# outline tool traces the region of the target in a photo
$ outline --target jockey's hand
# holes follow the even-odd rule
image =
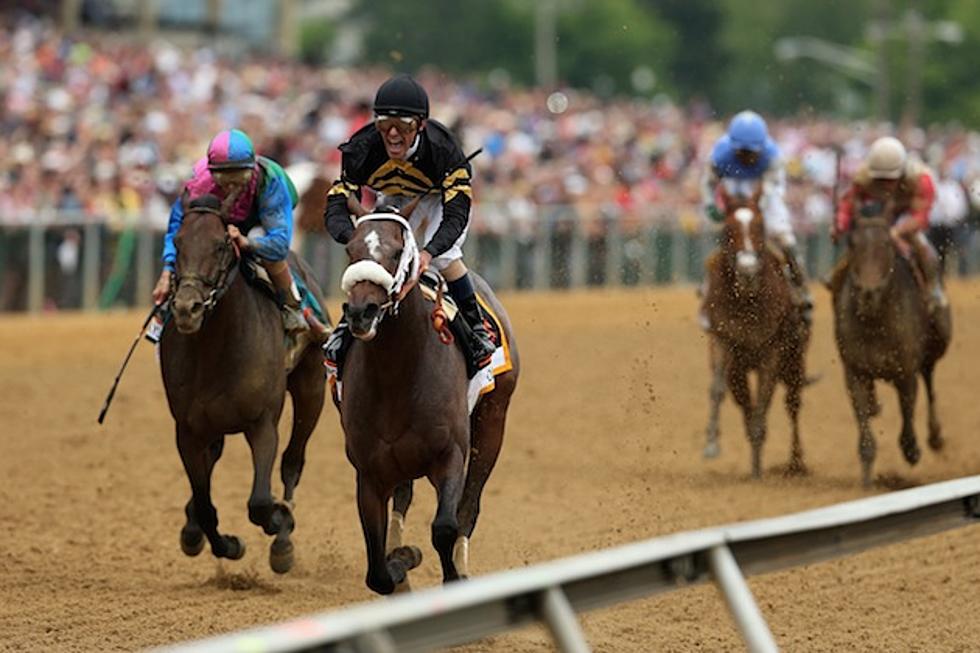
[[[227,226],[227,233],[231,240],[236,244],[240,251],[244,252],[251,248],[249,240],[240,231],[237,226],[231,224]]]
[[[911,256],[911,245],[902,234],[902,230],[896,225],[890,229],[889,234],[896,247],[903,256],[907,258]]]
[[[161,274],[157,283],[152,292],[152,300],[154,304],[158,306],[166,301],[170,293],[172,272],[168,269],[164,269]]]
[[[426,250],[422,250],[419,257],[419,276],[426,271],[431,263],[432,259],[432,255]]]

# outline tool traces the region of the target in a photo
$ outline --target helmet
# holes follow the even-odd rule
[[[235,129],[221,131],[211,140],[207,152],[208,165],[209,169],[234,169],[251,168],[254,164],[256,159],[255,150],[251,140],[243,131]]]
[[[414,79],[408,75],[403,74],[390,78],[379,87],[375,98],[373,107],[374,113],[378,115],[401,116],[412,116],[424,119],[429,116],[429,102],[427,94],[423,87]]]
[[[734,116],[729,125],[727,135],[736,149],[745,149],[755,152],[761,152],[765,147],[768,136],[767,125],[763,118],[758,114],[752,111],[742,111]]]
[[[904,172],[907,156],[906,149],[898,139],[889,136],[880,138],[873,142],[869,150],[867,161],[867,165],[872,178],[883,179],[899,179]]]

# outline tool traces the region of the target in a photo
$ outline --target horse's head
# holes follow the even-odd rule
[[[765,235],[764,222],[759,205],[759,192],[750,197],[744,198],[726,198],[726,212],[722,252],[734,269],[737,288],[751,294],[758,285],[759,273],[762,267],[765,244]]]
[[[189,202],[183,222],[174,239],[177,252],[174,293],[171,304],[177,330],[185,335],[199,331],[205,316],[214,306],[227,287],[228,276],[238,257],[226,231],[222,217],[220,200],[212,195],[206,195]]]
[[[343,310],[353,335],[361,340],[371,340],[376,336],[378,326],[389,309],[396,311],[404,284],[417,275],[419,261],[418,251],[410,226],[403,216],[393,212],[366,214],[358,219],[354,232],[346,247],[350,262],[342,277],[342,288],[348,297]]]
[[[852,287],[856,290],[859,312],[876,312],[895,269],[896,250],[891,238],[889,221],[883,217],[858,218],[848,236],[850,252],[848,267],[848,274]]]

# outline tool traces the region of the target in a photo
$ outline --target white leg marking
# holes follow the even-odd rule
[[[386,541],[386,553],[390,553],[395,549],[402,546],[402,538],[404,527],[404,515],[396,511],[392,511]]]
[[[454,545],[453,552],[453,562],[456,568],[457,573],[462,577],[469,577],[468,564],[468,552],[469,538],[461,535],[457,539]]]

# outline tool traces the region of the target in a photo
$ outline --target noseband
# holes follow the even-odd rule
[[[362,216],[355,224],[371,221],[389,221],[398,223],[402,227],[403,237],[403,248],[396,271],[393,275],[377,261],[364,259],[352,263],[346,268],[341,281],[341,289],[348,295],[355,284],[365,281],[378,285],[386,291],[387,301],[379,307],[377,320],[379,324],[389,310],[396,315],[402,296],[402,291],[406,283],[417,276],[419,264],[418,248],[410,225],[403,216],[393,213],[379,213]]]

